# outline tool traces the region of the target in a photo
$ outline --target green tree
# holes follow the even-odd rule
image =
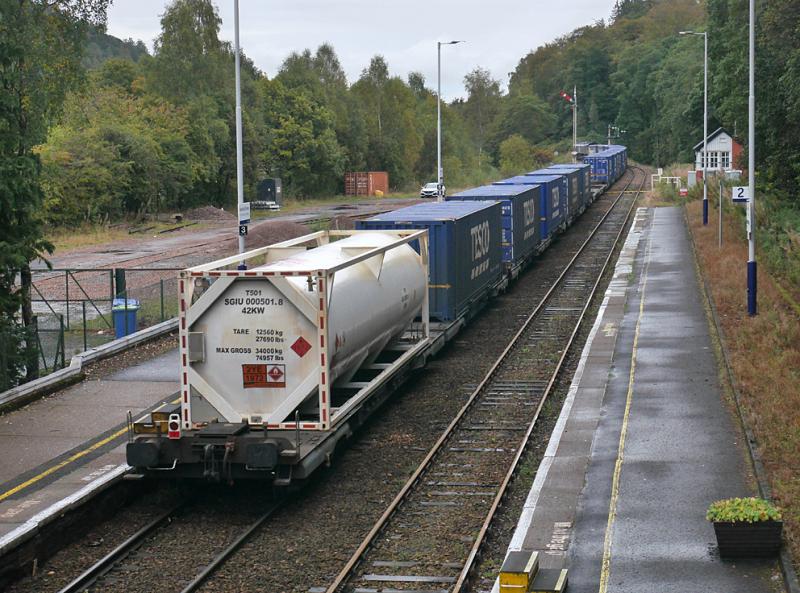
[[[42,198],[39,177],[40,164],[33,148],[45,139],[48,127],[58,114],[65,94],[81,72],[80,62],[88,24],[101,24],[105,18],[107,0],[0,0],[0,81],[3,91],[0,95],[0,228],[4,231],[0,243],[0,330],[14,327],[18,312],[25,329],[29,332],[34,320],[30,301],[31,279],[30,262],[48,252],[51,246],[44,240],[40,216]],[[30,380],[37,375],[36,351],[30,339],[19,344],[19,333],[1,346],[7,351],[23,348],[25,373]],[[20,360],[6,364],[4,373],[7,383],[15,382],[22,371]],[[17,274],[21,280],[19,291],[14,287]],[[3,355],[4,360],[16,360]]]
[[[533,151],[532,145],[524,138],[518,134],[513,134],[504,140],[499,147],[500,159],[500,170],[503,175],[510,176],[522,174],[531,170],[534,164]]]
[[[499,82],[492,78],[489,71],[478,67],[464,77],[464,83],[468,96],[462,108],[462,113],[477,145],[479,157],[483,154],[490,129],[501,108],[502,97]]]

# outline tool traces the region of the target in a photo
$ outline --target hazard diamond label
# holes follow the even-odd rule
[[[243,386],[245,389],[250,388],[285,388],[285,365],[247,364],[242,365]]]
[[[312,348],[311,344],[301,336],[291,345],[291,349],[301,358],[305,356]]]

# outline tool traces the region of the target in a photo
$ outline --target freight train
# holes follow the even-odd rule
[[[180,403],[162,408],[130,424],[126,458],[134,476],[171,476],[222,481],[261,479],[283,487],[308,477],[319,466],[329,462],[332,454],[413,371],[424,366],[489,300],[507,288],[508,284],[626,170],[627,162],[625,147],[609,147],[580,163],[556,165],[449,196],[445,202],[419,204],[359,221],[354,231],[322,231],[185,270],[179,274]]]

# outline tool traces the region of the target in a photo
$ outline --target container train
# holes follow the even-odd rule
[[[180,401],[130,423],[126,458],[134,476],[170,476],[219,480],[261,479],[283,487],[306,478],[330,456],[414,370],[422,367],[492,298],[504,290],[529,263],[582,214],[592,201],[623,174],[627,165],[625,147],[611,147],[583,163],[556,165],[448,196],[446,202],[418,204],[357,222],[355,231],[322,231],[181,271],[179,278]]]

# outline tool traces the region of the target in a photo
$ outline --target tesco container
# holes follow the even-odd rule
[[[442,321],[455,320],[466,312],[472,304],[485,298],[494,284],[502,277],[501,252],[502,213],[499,202],[473,201],[452,201],[440,203],[424,203],[382,214],[369,219],[356,222],[356,228],[363,230],[379,230],[426,229],[429,234],[429,284],[430,318]]]
[[[568,223],[575,219],[583,210],[580,193],[578,174],[577,172],[566,170],[545,168],[527,173],[528,176],[547,176],[556,175],[565,177],[563,187],[566,193],[566,219]]]
[[[502,261],[508,267],[514,266],[535,252],[541,240],[540,215],[540,197],[541,191],[539,185],[520,185],[516,186],[500,185],[488,185],[471,189],[447,197],[447,201],[467,201],[498,200],[501,206],[502,224]]]
[[[352,196],[375,196],[379,191],[383,195],[387,195],[389,188],[389,180],[387,172],[375,171],[370,172],[345,172],[345,195]]]
[[[540,185],[540,227],[541,241],[546,242],[551,240],[565,222],[566,202],[567,198],[566,191],[566,178],[561,175],[552,175],[536,176],[522,175],[493,183],[496,185]]]
[[[577,211],[582,211],[588,206],[591,201],[591,171],[589,165],[580,163],[574,164],[562,164],[552,165],[544,169],[545,172],[567,175],[568,181],[570,185],[570,200],[574,194],[577,196],[576,205]]]

